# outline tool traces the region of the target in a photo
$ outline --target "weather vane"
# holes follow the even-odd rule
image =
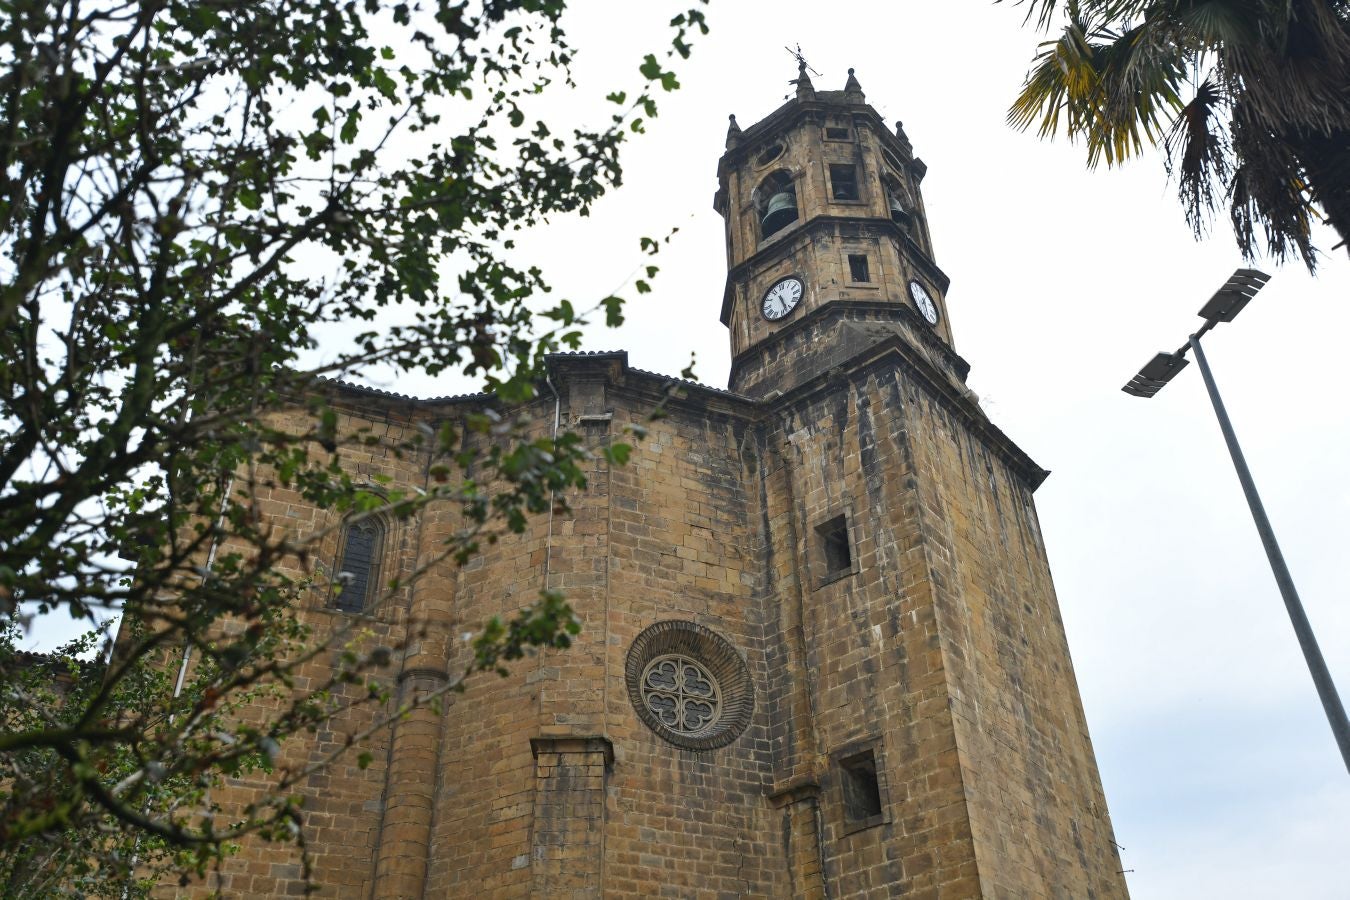
[[[789,84],[797,85],[799,95],[804,85],[809,91],[810,83],[808,72],[820,77],[820,73],[809,66],[799,44],[795,50],[790,47],[784,46],[785,50],[794,57],[798,64],[798,77],[789,81]],[[791,95],[786,95],[784,99],[790,99]]]
[[[799,43],[795,49],[785,46],[784,49],[795,58],[800,68],[820,77],[821,73],[815,70],[808,65]]]

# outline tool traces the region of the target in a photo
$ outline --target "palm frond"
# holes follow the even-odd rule
[[[1271,3],[1266,0],[1190,0],[1190,2],[1174,2],[1169,12],[1181,31],[1185,32],[1193,41],[1211,48],[1219,46],[1230,47],[1246,46],[1258,40],[1269,16]]]
[[[1168,31],[1150,23],[1144,23],[1124,31],[1111,43],[1100,47],[1096,60],[1101,72],[1102,92],[1095,133],[1089,137],[1089,167],[1103,159],[1111,166],[1143,151],[1145,144],[1156,144],[1175,112],[1184,106],[1179,90],[1186,79],[1185,59]]]
[[[1257,5],[1267,8],[1252,39],[1225,43],[1217,50],[1224,79],[1246,100],[1252,111],[1274,129],[1313,129],[1327,134],[1350,127],[1350,25],[1344,5],[1339,13],[1323,0],[1271,0]],[[1229,0],[1236,6],[1250,6],[1254,1]]]
[[[1316,261],[1310,239],[1312,223],[1322,213],[1343,240],[1350,236],[1350,0],[1020,0],[1045,31],[1056,11],[1066,16],[1059,39],[1041,43],[1022,89],[1007,113],[1009,125],[1023,131],[1035,124],[1042,138],[1063,134],[1086,143],[1089,168],[1105,161],[1110,167],[1142,152],[1147,145],[1164,143],[1167,172],[1174,177],[1187,220],[1198,236],[1207,231],[1214,211],[1225,194],[1240,248],[1250,258],[1264,244],[1278,259],[1297,255],[1312,269]],[[1189,103],[1181,99],[1187,85],[1195,86]]]
[[[1104,21],[1130,17],[1132,9],[1146,5],[1146,0],[1080,0],[1065,0],[1064,8],[1065,16],[1071,20],[1081,19],[1086,14]],[[1014,5],[1028,7],[1023,25],[1036,19],[1036,28],[1041,31],[1048,31],[1051,24],[1060,8],[1058,0],[1014,0]],[[995,5],[1005,0],[994,0]]]
[[[1067,24],[1059,40],[1042,42],[1022,90],[1009,109],[1007,119],[1009,125],[1019,130],[1025,130],[1039,120],[1038,136],[1049,137],[1058,133],[1063,115],[1065,132],[1072,137],[1081,132],[1092,118],[1093,99],[1100,91],[1100,78],[1093,61],[1095,50],[1088,40],[1086,23],[1078,19]]]
[[[1157,143],[1174,111],[1183,105],[1178,89],[1185,78],[1184,60],[1173,43],[1144,24],[1118,34],[1094,27],[1088,19],[1070,20],[1058,40],[1042,43],[1021,92],[1008,111],[1008,124],[1022,131],[1039,121],[1038,136],[1049,137],[1062,131],[1072,139],[1083,138],[1087,144],[1089,168],[1103,161],[1112,166],[1142,151],[1145,145]]]
[[[1239,248],[1246,258],[1252,258],[1258,250],[1256,236],[1259,228],[1270,254],[1281,261],[1292,256],[1300,257],[1313,272],[1317,259],[1310,239],[1314,213],[1303,168],[1288,144],[1268,130],[1258,114],[1244,103],[1235,103],[1231,123],[1232,147],[1236,166],[1229,192],[1230,214]]]
[[[1207,81],[1200,86],[1192,100],[1183,107],[1171,126],[1165,145],[1167,173],[1177,179],[1178,192],[1188,223],[1198,238],[1207,232],[1218,194],[1227,185],[1231,163],[1231,150],[1222,116],[1227,104],[1213,82]]]

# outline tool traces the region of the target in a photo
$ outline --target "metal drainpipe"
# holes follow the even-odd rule
[[[546,536],[546,553],[544,571],[544,589],[549,590],[549,579],[551,571],[551,555],[553,530],[555,490],[550,490],[550,496],[549,515]],[[551,379],[551,373],[546,372],[546,383],[555,398],[555,405],[552,435],[555,447],[560,426],[560,396]]]
[[[208,549],[208,554],[200,580],[204,584],[212,569],[221,541],[227,506],[234,479],[232,474],[227,480],[215,533]],[[177,700],[181,695],[191,657],[191,641],[185,641],[183,653],[171,700]],[[139,834],[133,843],[128,872],[133,873],[138,862],[140,838]],[[122,900],[130,900],[130,885],[123,887]],[[176,719],[176,714],[170,714],[169,719],[171,725]]]
[[[234,479],[232,475],[227,481],[224,495],[222,499],[220,515],[217,520],[217,527],[208,550],[208,555],[200,581],[204,585],[212,569],[221,541],[221,535],[223,531],[228,500]],[[182,660],[172,696],[174,700],[178,699],[185,683],[186,672],[189,664],[191,652],[191,642],[185,642]],[[170,722],[176,717],[171,715]]]

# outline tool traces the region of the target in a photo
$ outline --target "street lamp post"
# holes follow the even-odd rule
[[[1188,344],[1175,352],[1158,354],[1121,390],[1134,396],[1151,398],[1189,363],[1184,357],[1188,349],[1193,350],[1255,523],[1309,669],[1346,767],[1350,771],[1350,724],[1303,607],[1248,468],[1201,346],[1200,338],[1219,322],[1229,322],[1268,281],[1270,277],[1254,269],[1238,269],[1198,314],[1205,318],[1205,324],[1188,338]]]

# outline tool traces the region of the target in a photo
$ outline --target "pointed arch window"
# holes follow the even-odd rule
[[[779,170],[770,174],[761,182],[754,195],[754,203],[760,221],[761,239],[767,238],[785,227],[799,218],[795,189],[791,174],[785,170]]]
[[[363,613],[370,607],[380,581],[380,567],[385,535],[385,525],[377,518],[369,517],[348,523],[343,532],[334,590],[333,607],[343,612]]]

